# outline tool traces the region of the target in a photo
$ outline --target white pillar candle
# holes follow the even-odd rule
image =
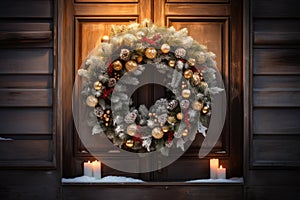
[[[217,171],[219,164],[219,159],[218,159],[212,158],[214,159],[210,159],[210,178],[212,179],[216,179],[217,177]]]
[[[226,179],[226,168],[223,168],[221,164],[220,168],[217,169],[217,178],[220,179]]]
[[[91,162],[89,160],[88,162],[84,162],[84,176],[87,176],[92,177],[93,175],[93,166]]]
[[[97,179],[101,179],[101,162],[96,160],[93,162],[93,176]]]

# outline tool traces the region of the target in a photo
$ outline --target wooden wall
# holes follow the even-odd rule
[[[55,199],[58,194],[55,151],[56,147],[55,121],[53,119],[55,115],[55,83],[54,78],[56,62],[55,61],[55,35],[54,0],[1,0],[0,5],[0,116],[0,137],[5,138],[9,138],[12,140],[0,140],[0,199]]]
[[[182,199],[244,199],[250,200],[273,199],[300,199],[300,182],[296,179],[300,178],[300,115],[300,27],[300,18],[298,0],[245,0],[245,14],[244,79],[244,153],[244,165],[245,185],[191,185],[167,183],[156,183],[144,185],[61,185],[60,181],[62,168],[60,161],[62,152],[62,139],[68,139],[59,123],[69,117],[70,106],[66,103],[61,104],[65,97],[63,91],[56,86],[57,80],[63,78],[56,75],[58,67],[66,73],[72,73],[72,69],[66,68],[63,64],[56,66],[67,55],[68,49],[57,49],[57,42],[62,42],[57,36],[56,28],[64,25],[57,22],[57,18],[64,21],[66,29],[72,29],[73,19],[60,18],[59,12],[73,12],[71,6],[64,10],[56,5],[66,1],[52,0],[0,0],[0,137],[14,140],[0,140],[0,199],[83,199],[86,195],[110,198],[125,197],[132,199],[148,199],[175,196]],[[229,0],[189,0],[189,2],[207,4],[208,1],[213,5],[218,1],[221,5],[230,2]],[[84,22],[84,16],[91,13],[86,13],[83,5],[82,15],[78,22]],[[135,9],[135,7],[127,8],[122,7],[120,15],[127,16],[122,12],[128,9]],[[71,76],[63,80],[65,84],[72,83]],[[163,17],[158,14],[153,17],[159,22]],[[173,6],[181,0],[168,0]],[[143,12],[144,17],[151,17],[151,12]],[[78,5],[87,2],[86,0],[77,0]],[[66,38],[67,42],[72,42],[73,38]],[[58,119],[56,113],[63,113]],[[72,127],[71,121],[66,127]],[[174,12],[171,17],[177,16]],[[202,10],[204,15],[208,14]]]
[[[250,64],[250,69],[249,73],[250,81],[249,99],[250,111],[249,115],[250,123],[250,132],[246,143],[250,147],[246,147],[249,152],[247,161],[248,165],[247,195],[248,199],[261,199],[265,198],[276,199],[295,199],[299,198],[299,181],[297,180],[300,176],[300,108],[300,20],[298,0],[278,0],[274,1],[260,0],[254,0],[247,3],[249,15],[249,41],[250,52],[249,56]]]

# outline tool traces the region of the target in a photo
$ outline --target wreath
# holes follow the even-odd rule
[[[216,69],[215,54],[209,52],[205,46],[198,43],[189,36],[186,28],[177,31],[172,27],[168,28],[155,26],[149,20],[145,20],[141,24],[135,23],[125,26],[111,26],[111,38],[109,42],[102,42],[87,58],[82,66],[78,71],[78,75],[84,79],[81,94],[83,104],[87,106],[90,112],[87,122],[91,129],[91,134],[100,134],[106,137],[116,146],[127,151],[141,153],[156,151],[160,151],[167,156],[170,148],[178,148],[185,149],[184,144],[188,141],[193,141],[197,133],[201,133],[205,138],[208,127],[212,110],[211,105],[211,95],[224,90],[217,86],[215,73]],[[153,81],[154,76],[159,78],[160,84],[166,86],[165,97],[159,99],[149,109],[144,105],[134,105],[129,90],[136,90],[147,78]]]

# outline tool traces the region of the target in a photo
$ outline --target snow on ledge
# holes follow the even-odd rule
[[[235,178],[225,179],[202,179],[194,180],[186,181],[186,183],[243,183],[243,179],[241,176],[240,178],[234,177]]]
[[[107,176],[100,179],[97,179],[93,177],[85,176],[79,176],[81,177],[69,178],[62,178],[61,182],[64,183],[144,183],[144,181],[137,179],[127,177],[117,176]],[[184,182],[187,183],[243,183],[243,178],[238,178],[234,177],[236,178],[224,179],[205,179],[191,180]]]
[[[8,138],[6,138],[0,137],[0,141],[10,141],[14,139]]]
[[[100,179],[97,179],[93,177],[85,176],[80,176],[82,177],[70,178],[62,178],[62,183],[128,183],[140,183],[144,182],[144,181],[137,179],[125,177],[117,176],[107,176]]]

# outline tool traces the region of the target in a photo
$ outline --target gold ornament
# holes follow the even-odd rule
[[[201,80],[200,85],[201,87],[206,88],[208,87],[208,84],[206,82],[202,81]]]
[[[182,97],[185,98],[189,98],[191,94],[191,91],[188,89],[183,89],[182,92]]]
[[[162,130],[164,133],[168,132],[169,128],[168,126],[164,126],[163,125]]]
[[[108,121],[107,123],[106,121],[105,126],[108,127],[109,125]]]
[[[161,49],[162,53],[166,53],[164,54],[169,53],[170,49],[170,46],[169,45],[165,43],[165,44],[162,45],[160,49]]]
[[[138,56],[136,59],[138,63],[141,63],[143,59],[143,57],[142,56]]]
[[[130,124],[127,128],[127,134],[131,136],[134,136],[136,134],[137,130],[137,125],[135,124]]]
[[[130,139],[129,138],[126,142],[126,146],[130,148],[132,148],[134,145],[134,141]]]
[[[192,106],[193,106],[193,109],[199,111],[201,110],[203,105],[201,105],[203,104],[197,101],[195,101]]]
[[[202,113],[205,114],[207,114],[209,111],[209,106],[208,105],[204,105],[202,109]]]
[[[175,117],[171,116],[168,116],[167,120],[169,122],[167,123],[174,124],[176,121]]]
[[[183,116],[181,112],[179,113],[177,113],[176,117],[178,120],[182,120]]]
[[[123,68],[123,67],[122,63],[118,60],[117,60],[112,63],[113,67],[114,70],[119,71]]]
[[[86,100],[86,104],[91,107],[95,107],[97,105],[98,101],[98,99],[92,95],[88,96]]]
[[[162,138],[164,134],[160,127],[155,127],[152,131],[152,136],[156,139],[161,139]]]
[[[169,60],[168,65],[173,68],[173,66],[174,68],[176,63],[175,60]]]
[[[96,90],[100,90],[102,87],[102,83],[100,81],[96,81],[95,83],[94,81],[94,89]]]
[[[156,57],[157,53],[156,49],[152,47],[150,47],[146,49],[145,52],[145,56],[150,59],[154,59]]]
[[[189,58],[188,61],[188,65],[193,67],[194,65],[195,67],[196,60],[193,58]]]
[[[182,133],[182,136],[187,136],[188,134],[188,130],[186,129],[184,129]]]
[[[199,73],[197,72],[195,72],[192,77],[192,84],[197,85],[199,85],[201,82],[201,77]]]
[[[193,75],[193,74],[192,70],[189,69],[184,71],[184,76],[186,79],[190,79]]]
[[[133,71],[137,69],[137,63],[135,61],[131,60],[127,61],[129,62],[126,62],[125,66],[128,71]]]

